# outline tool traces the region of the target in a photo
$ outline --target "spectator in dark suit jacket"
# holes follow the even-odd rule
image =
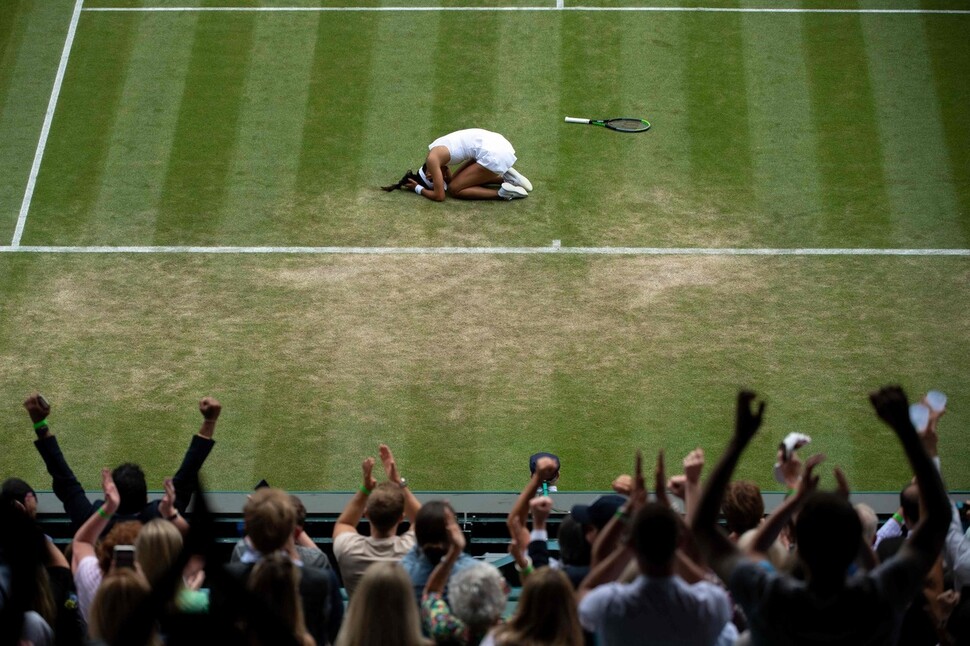
[[[296,511],[291,498],[284,490],[271,488],[262,488],[255,492],[247,502],[243,510],[246,533],[253,546],[263,557],[284,553],[299,566],[299,593],[307,631],[319,645],[334,641],[339,630],[343,614],[343,606],[339,590],[339,584],[333,571],[304,565],[300,566],[295,548],[294,537],[296,522]],[[226,565],[228,573],[243,583],[247,583],[256,564],[237,562]],[[228,603],[227,599],[213,599],[213,605]]]
[[[51,408],[46,399],[37,392],[24,402],[38,438],[34,443],[52,478],[52,488],[70,518],[76,532],[102,503],[92,503],[70,467],[50,429],[48,418]],[[198,403],[203,420],[200,430],[192,439],[180,467],[173,478],[175,490],[175,512],[165,519],[175,522],[176,515],[185,513],[193,494],[198,488],[198,474],[215,443],[212,438],[222,405],[213,397],[205,397]],[[111,475],[121,497],[120,505],[115,513],[115,521],[136,520],[145,523],[161,516],[158,509],[159,501],[148,502],[145,475],[137,464],[125,463],[115,468]]]

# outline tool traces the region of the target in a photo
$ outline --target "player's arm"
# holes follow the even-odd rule
[[[424,197],[433,201],[440,202],[445,200],[445,178],[441,167],[446,167],[450,159],[450,154],[447,148],[443,146],[438,146],[431,150],[428,155],[426,161],[426,171],[432,182],[433,186],[429,189],[422,186],[413,180],[409,180],[407,185],[409,189],[413,190]]]

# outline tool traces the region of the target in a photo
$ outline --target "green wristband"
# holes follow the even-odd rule
[[[791,496],[796,493],[796,489],[792,488],[793,489],[788,489],[785,495],[785,498],[787,498]]]
[[[372,492],[363,485],[361,485],[359,489],[359,491],[363,493],[365,496],[369,496]]]
[[[892,519],[896,521],[901,526],[905,524],[904,518],[898,513],[900,512],[894,512],[892,516]]]
[[[37,431],[43,428],[48,427],[48,424],[46,418],[42,420],[33,424],[33,427],[35,431]]]
[[[105,519],[109,519],[113,514],[106,512],[103,506],[102,506],[97,509],[97,513],[101,518]]]

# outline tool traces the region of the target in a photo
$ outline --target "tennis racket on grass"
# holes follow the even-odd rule
[[[619,132],[630,133],[643,132],[649,130],[651,125],[647,120],[635,118],[617,118],[602,120],[569,117],[565,117],[565,122],[601,126]]]

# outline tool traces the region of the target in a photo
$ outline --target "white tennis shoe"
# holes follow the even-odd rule
[[[533,191],[533,185],[526,177],[513,168],[509,168],[503,175],[504,181],[513,185],[524,189],[528,192]]]
[[[516,186],[508,182],[504,182],[498,190],[499,197],[506,200],[511,200],[519,198],[525,198],[528,196],[528,192],[523,188],[519,186]]]

